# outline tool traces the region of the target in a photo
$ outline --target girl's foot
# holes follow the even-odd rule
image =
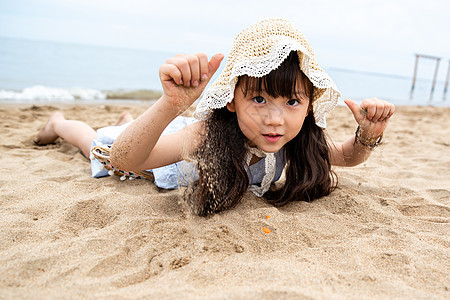
[[[64,115],[60,112],[54,112],[50,117],[47,123],[44,127],[38,134],[34,142],[38,145],[44,145],[52,143],[54,143],[59,136],[55,133],[54,126],[56,122],[61,120],[65,120]]]
[[[123,113],[122,113],[117,123],[116,122],[116,126],[118,126],[129,122],[133,120],[133,118],[130,113],[126,112],[125,112]]]

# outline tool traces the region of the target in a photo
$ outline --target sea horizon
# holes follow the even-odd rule
[[[149,50],[69,43],[0,37],[0,102],[17,103],[35,103],[89,101],[116,99],[148,100],[158,98],[161,93],[161,88],[158,74],[159,66],[176,53]],[[410,99],[412,76],[372,72],[368,70],[358,70],[329,66],[322,66],[334,81],[341,92],[341,99],[349,98],[359,101],[367,97],[376,97],[390,101],[397,105],[427,105],[450,106],[450,99],[443,99],[445,81],[437,81],[430,101],[432,78],[417,77],[412,99]],[[223,68],[224,62],[218,72]]]

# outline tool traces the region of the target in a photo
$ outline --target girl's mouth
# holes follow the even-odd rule
[[[267,141],[271,143],[274,143],[278,141],[282,136],[283,135],[275,134],[263,134],[263,135],[266,140]]]

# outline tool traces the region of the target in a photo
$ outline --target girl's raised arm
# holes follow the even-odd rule
[[[360,106],[348,98],[345,102],[352,112],[359,127],[358,132],[358,136],[353,136],[342,143],[335,143],[330,141],[330,160],[332,165],[343,166],[355,166],[365,161],[370,155],[372,146],[376,145],[377,140],[381,137],[388,124],[389,119],[393,114],[395,110],[395,106],[388,102],[374,98],[370,98],[363,101]]]
[[[137,171],[159,167],[181,160],[183,151],[189,151],[197,144],[192,139],[202,132],[202,122],[195,123],[176,133],[161,137],[163,131],[169,123],[191,106],[194,101],[199,97],[209,81],[218,68],[223,58],[223,54],[215,54],[208,63],[207,54],[200,53],[193,55],[178,55],[169,59],[160,67],[159,74],[164,93],[160,99],[124,130],[114,143],[111,149],[110,161],[112,165],[121,170]]]

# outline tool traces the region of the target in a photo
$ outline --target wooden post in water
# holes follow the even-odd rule
[[[418,65],[419,58],[419,54],[415,54],[416,57],[414,70],[413,77],[412,85],[410,93],[410,100],[412,100],[413,95],[415,87],[416,78]]]
[[[445,101],[446,100],[446,96],[448,87],[450,71],[450,58],[449,60],[448,63],[449,61],[448,69],[445,82],[443,94],[443,99],[441,100]]]
[[[414,70],[413,79],[412,85],[410,93],[410,100],[412,100],[416,81],[419,58],[433,59],[436,60],[436,65],[433,79],[432,84],[429,101],[431,102],[433,95],[436,83],[439,65],[441,59],[442,58],[433,56],[420,54],[415,54],[416,56],[415,66]]]
[[[432,86],[430,94],[429,102],[431,102],[434,93],[436,82],[438,71],[440,60],[442,58],[434,58],[436,59],[436,63],[435,72],[433,78]]]

